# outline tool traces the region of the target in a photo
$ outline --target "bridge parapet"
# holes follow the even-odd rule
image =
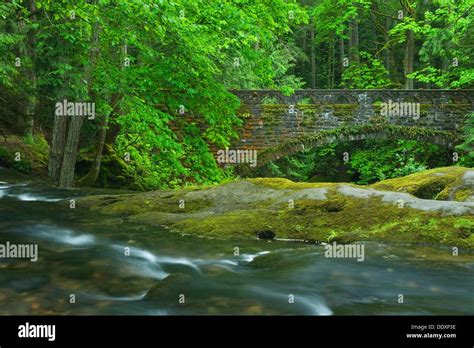
[[[241,100],[240,116],[246,120],[241,130],[241,138],[235,145],[235,147],[261,150],[278,145],[293,138],[305,136],[321,131],[370,124],[383,124],[426,128],[438,130],[457,132],[462,128],[466,114],[474,111],[474,90],[360,90],[345,89],[341,90],[296,90],[292,95],[287,96],[278,91],[270,90],[235,90],[231,91]]]

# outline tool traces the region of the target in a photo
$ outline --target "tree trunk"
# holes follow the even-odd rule
[[[27,74],[30,85],[28,89],[28,93],[25,113],[26,117],[25,122],[25,136],[28,141],[31,141],[33,137],[34,122],[37,100],[37,81],[35,68],[36,64],[35,51],[36,53],[36,31],[33,27],[35,20],[36,4],[36,0],[30,0],[28,6],[31,17],[31,22],[30,27],[27,32],[27,45],[26,52],[31,62],[31,66],[28,70]]]
[[[302,47],[304,54],[307,55],[307,28],[305,25],[303,28]],[[302,59],[302,67],[301,76],[307,81],[305,77],[307,77],[306,66],[306,59]]]
[[[69,124],[69,129],[67,137],[59,180],[59,186],[62,188],[68,188],[73,186],[74,180],[75,168],[81,129],[85,117],[77,115],[71,117],[72,118]],[[86,68],[84,79],[89,87],[89,95],[91,95],[92,77],[92,73],[97,59],[99,55],[99,37],[98,31],[99,27],[97,22],[95,22],[92,27],[90,51],[89,58],[90,65]]]
[[[99,125],[100,127],[99,136],[94,156],[94,160],[89,171],[79,182],[79,186],[92,186],[96,181],[98,177],[100,172],[102,155],[104,147],[106,140],[108,123],[110,118],[112,118],[114,114],[118,113],[118,104],[122,98],[122,94],[115,93],[110,100],[110,103],[112,107],[112,110],[109,116],[105,115],[100,118]],[[128,52],[128,47],[126,42],[125,42],[122,49],[122,57],[121,61],[123,62],[127,56]]]
[[[108,118],[105,114],[100,121],[100,128],[99,135],[95,152],[93,162],[90,169],[86,175],[79,180],[79,186],[92,186],[96,181],[99,175],[101,166],[101,160],[105,142],[107,131]]]
[[[407,76],[413,72],[414,60],[414,35],[413,31],[407,29],[406,34],[406,41],[404,61],[405,86],[405,89],[413,89],[413,79],[408,78]]]
[[[75,115],[77,116],[72,116],[69,127],[67,138],[62,164],[59,183],[59,187],[64,188],[68,188],[73,186],[75,169],[80,133],[84,117]]]
[[[316,88],[316,64],[315,43],[315,31],[314,18],[312,18],[311,23],[311,29],[310,33],[311,37],[311,88],[314,89]]]
[[[392,61],[393,63],[392,55],[392,51],[388,46],[385,50],[384,60],[385,66],[385,67],[389,72],[389,73],[391,77],[392,69]],[[386,43],[390,40],[389,33],[391,26],[391,18],[387,16],[385,20],[384,42]]]
[[[353,62],[358,63],[360,62],[359,49],[359,34],[358,23],[356,19],[352,21],[351,21],[349,26],[350,30],[349,41],[349,49],[350,61]]]
[[[36,86],[37,88],[36,79],[36,75],[32,67],[28,73],[28,77],[30,81],[30,90],[28,94],[25,115],[26,115],[25,124],[25,132],[24,134],[27,141],[28,142],[32,141],[33,137],[34,123],[36,108],[37,99],[36,94]]]
[[[333,83],[332,85],[333,79],[334,58],[335,57],[334,46],[334,36],[331,34],[328,40],[328,52],[327,73],[327,84],[329,89],[333,88]]]
[[[342,82],[342,77],[344,70],[344,65],[345,51],[344,34],[345,33],[341,33],[341,36],[339,41],[339,45],[340,63],[340,82]]]
[[[106,142],[106,144],[112,145],[114,144],[117,137],[120,133],[121,128],[119,124],[114,121],[110,120],[109,120],[108,124],[109,124],[105,142]]]
[[[66,137],[68,118],[65,116],[55,115],[54,122],[53,131],[49,157],[48,170],[49,177],[54,181],[52,182],[58,183],[64,154],[64,150],[66,141]]]

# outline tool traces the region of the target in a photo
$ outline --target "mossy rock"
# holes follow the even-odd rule
[[[448,200],[465,201],[469,198],[474,195],[474,185],[465,182],[465,176],[471,172],[474,174],[474,170],[468,168],[457,166],[432,169],[413,174],[400,178],[390,179],[382,181],[371,186],[375,188],[410,193],[416,197],[425,199]]]
[[[258,256],[249,263],[248,267],[254,270],[261,271],[269,271],[273,274],[276,272],[281,273],[279,274],[291,273],[298,269],[304,266],[308,259],[304,257],[305,256],[292,259],[288,259],[283,252],[273,252]]]
[[[275,268],[284,267],[286,262],[285,258],[284,258],[276,253],[270,253],[258,256],[249,263],[249,264],[252,268],[263,269]]]
[[[179,294],[185,292],[189,285],[192,281],[192,276],[186,274],[180,273],[175,273],[168,276],[167,277],[151,287],[144,297],[144,301],[157,301],[168,300],[175,297],[177,302]]]
[[[326,187],[335,187],[339,184],[335,183],[322,183],[298,182],[294,182],[288,179],[282,178],[255,178],[246,180],[257,185],[275,189],[280,190],[288,190],[309,188]]]
[[[124,217],[150,212],[157,213],[162,213],[183,214],[195,212],[211,205],[210,201],[202,199],[191,200],[185,199],[184,190],[174,195],[161,195],[153,193],[117,195],[116,196],[108,195],[100,195],[83,198],[81,201],[84,206],[93,208],[107,214]],[[182,202],[185,201],[183,206]]]
[[[271,231],[273,237],[280,239],[295,239],[316,242],[336,241],[343,243],[366,240],[440,244],[470,248],[474,248],[474,238],[470,227],[474,225],[474,203],[419,199],[410,194],[422,192],[420,188],[431,187],[433,180],[438,183],[440,177],[445,186],[435,186],[433,191],[425,190],[439,199],[441,193],[459,181],[466,185],[465,173],[471,172],[466,168],[454,167],[419,173],[404,178],[388,180],[371,186],[362,186],[338,183],[296,183],[286,179],[274,178],[261,178],[244,180],[198,189],[171,191],[159,191],[129,195],[105,196],[96,196],[81,199],[78,203],[112,216],[125,216],[135,223],[158,224],[168,226],[171,231],[217,239],[255,239],[264,231]],[[178,203],[181,198],[187,206],[181,210]],[[398,206],[400,201],[404,202],[403,207]],[[387,191],[391,186],[394,191]],[[445,172],[452,174],[439,175]],[[461,226],[457,221],[463,221]]]
[[[346,203],[346,199],[339,197],[320,201],[308,199],[303,199],[295,201],[295,207],[293,211],[296,214],[302,215],[320,213],[330,213],[339,212],[343,211]]]
[[[22,173],[39,175],[43,176],[47,174],[47,170],[49,153],[49,146],[42,134],[37,134],[31,140],[27,140],[21,137],[12,135],[6,137],[6,141],[0,137],[0,165],[9,168],[15,169]],[[18,153],[20,157],[16,157]]]
[[[143,292],[147,288],[151,285],[152,281],[153,280],[141,278],[129,277],[129,279],[124,279],[118,278],[113,280],[101,281],[96,282],[95,286],[102,292],[107,295],[112,296],[124,297],[127,296],[135,296]]]

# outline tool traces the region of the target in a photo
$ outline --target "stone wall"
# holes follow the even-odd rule
[[[232,146],[236,148],[261,150],[279,145],[289,139],[315,133],[322,130],[329,130],[347,126],[358,126],[368,124],[391,124],[395,125],[419,127],[457,132],[461,130],[466,113],[474,111],[474,90],[349,90],[297,90],[292,96],[285,96],[278,91],[268,90],[233,90],[232,92],[240,99],[242,104],[238,114],[246,121],[240,131],[241,139]],[[390,112],[386,115],[381,115],[383,103],[408,103],[419,108],[419,113],[400,116]]]

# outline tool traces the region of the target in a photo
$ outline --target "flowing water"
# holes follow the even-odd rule
[[[47,314],[81,315],[90,314],[137,315],[226,314],[249,315],[260,314],[291,315],[410,314],[474,314],[474,255],[464,252],[453,258],[450,249],[419,246],[365,243],[365,259],[361,263],[355,259],[325,258],[324,246],[297,242],[252,240],[244,241],[220,241],[181,235],[159,227],[133,224],[81,209],[79,202],[70,210],[68,201],[75,197],[104,192],[80,190],[67,191],[52,189],[41,183],[31,183],[4,169],[0,169],[0,243],[37,244],[39,249],[38,261],[0,258],[0,315]],[[403,294],[403,303],[399,303],[399,294]]]

